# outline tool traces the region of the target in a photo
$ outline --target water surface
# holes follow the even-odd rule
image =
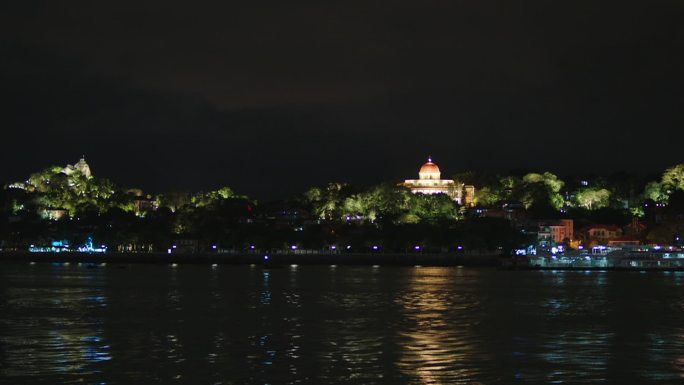
[[[0,383],[15,384],[329,384],[547,384],[558,383],[578,384],[673,383],[684,382],[684,273],[506,271],[467,268],[302,266],[273,269],[246,266],[166,265],[133,265],[90,268],[76,265],[9,263],[0,265]]]

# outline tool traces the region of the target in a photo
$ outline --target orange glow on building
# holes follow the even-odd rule
[[[451,179],[441,179],[441,172],[437,164],[432,161],[432,157],[428,157],[428,161],[422,165],[419,171],[419,179],[409,179],[404,181],[402,185],[410,189],[413,194],[424,194],[428,195],[437,194],[445,194],[449,196],[455,201],[460,204],[472,205],[474,196],[474,186],[460,184]]]

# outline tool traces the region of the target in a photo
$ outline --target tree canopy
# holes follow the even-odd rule
[[[340,183],[331,183],[325,186],[313,188],[305,193],[305,201],[311,206],[312,210],[319,218],[336,221],[357,221],[382,224],[391,223],[397,224],[406,223],[432,222],[458,219],[460,206],[445,194],[428,195],[418,194],[412,194],[407,188],[391,184],[381,184],[360,191],[351,189],[347,185]]]
[[[596,209],[604,208],[608,206],[610,201],[611,193],[610,191],[604,188],[587,188],[577,192],[575,196],[576,201],[578,206],[591,210]]]

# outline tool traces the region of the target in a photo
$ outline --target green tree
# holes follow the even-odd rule
[[[381,219],[385,223],[396,222],[408,209],[413,195],[407,188],[388,184],[382,184],[360,193],[354,194],[344,199],[342,216],[360,216],[371,223]]]
[[[579,206],[590,210],[602,208],[606,207],[609,205],[611,193],[610,191],[604,188],[587,188],[580,191],[576,193],[575,198]]]
[[[187,192],[170,192],[157,196],[157,207],[165,207],[171,210],[171,212],[176,212],[182,209],[188,205],[192,202],[192,196]]]
[[[475,189],[475,193],[474,200],[476,205],[487,206],[493,205],[495,204],[503,199],[501,192],[496,190],[492,187],[487,186],[483,186]]]
[[[429,195],[417,194],[412,197],[408,211],[403,218],[403,222],[407,223],[428,222],[432,223],[437,222],[458,220],[460,217],[460,206],[452,199],[448,195],[442,194]]]
[[[215,205],[224,200],[235,198],[244,198],[244,197],[236,195],[231,188],[227,187],[222,187],[222,188],[215,190],[207,192],[201,192],[194,195],[191,199],[191,203],[196,207],[203,207],[208,206]]]
[[[649,182],[645,187],[644,191],[644,195],[645,199],[650,199],[656,202],[662,203],[667,202],[669,195],[664,185],[655,181],[653,182]]]
[[[111,198],[119,189],[109,180],[102,178],[88,178],[77,170],[68,175],[63,173],[60,167],[54,166],[30,175],[26,183],[16,183],[12,186],[21,186],[30,194],[32,199],[36,204],[38,210],[59,208],[66,209],[71,217],[87,211],[105,212],[116,205]]]
[[[342,216],[343,207],[345,199],[349,196],[349,187],[346,183],[333,182],[321,187],[314,187],[307,191],[304,195],[306,201],[311,207],[313,212],[318,218],[330,220],[339,220]]]
[[[503,199],[515,199],[514,195],[516,190],[522,185],[522,179],[516,176],[503,176],[499,180],[500,187],[502,191],[502,195]]]
[[[684,164],[680,164],[667,169],[663,174],[661,183],[666,189],[670,194],[676,190],[684,190]]]
[[[684,164],[679,164],[665,170],[661,178],[660,182],[653,181],[648,183],[645,187],[643,195],[645,199],[651,199],[656,202],[663,203],[667,202],[671,194],[677,191],[684,190]]]
[[[549,172],[544,172],[543,174],[533,173],[526,174],[523,178],[523,182],[527,184],[542,183],[548,187],[551,192],[556,193],[560,192],[565,183],[555,175]]]
[[[543,174],[535,173],[530,173],[524,176],[521,183],[513,187],[515,197],[519,200],[529,209],[534,207],[541,208],[550,207],[557,210],[564,206],[564,199],[560,192],[565,183],[555,175],[545,171]]]

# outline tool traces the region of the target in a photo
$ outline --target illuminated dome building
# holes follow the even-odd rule
[[[448,179],[441,179],[441,172],[437,164],[433,163],[432,158],[428,157],[427,163],[423,164],[419,171],[419,179],[415,180],[405,180],[402,185],[410,189],[412,193],[419,194],[447,194],[459,204],[467,204],[469,205],[473,203],[474,187],[461,184],[457,184],[454,180]]]

